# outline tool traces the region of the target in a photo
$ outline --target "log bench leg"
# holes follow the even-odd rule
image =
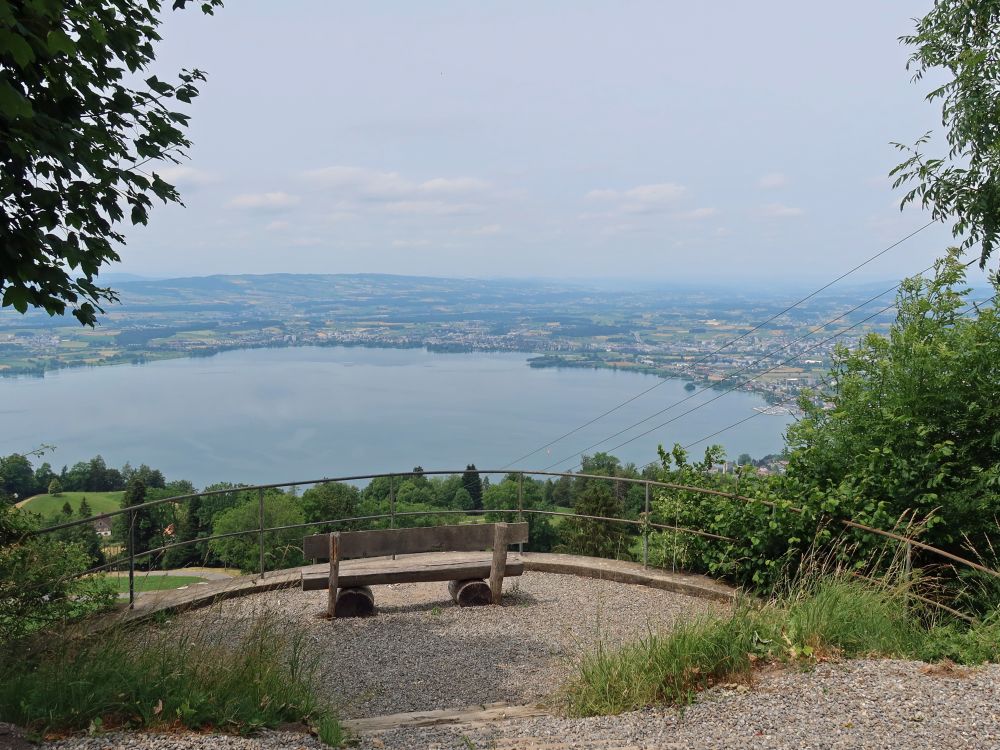
[[[336,596],[335,611],[335,617],[362,617],[375,615],[375,608],[374,597],[370,588],[366,586],[357,587],[341,588]]]
[[[449,593],[456,604],[461,607],[488,605],[492,602],[492,591],[486,581],[479,579],[468,579],[466,580],[454,580],[448,583]]]

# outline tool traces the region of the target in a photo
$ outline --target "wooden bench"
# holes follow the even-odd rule
[[[303,591],[328,589],[327,613],[330,617],[374,614],[374,598],[369,586],[381,584],[433,581],[448,581],[452,598],[461,606],[501,602],[503,577],[522,575],[523,565],[518,557],[508,560],[508,545],[528,541],[528,523],[495,523],[327,533],[305,537],[303,545],[304,558],[329,563],[328,570],[319,572],[303,571],[301,581]],[[341,572],[340,561],[365,558],[388,558],[351,565]],[[453,552],[468,554],[429,557],[420,553]]]

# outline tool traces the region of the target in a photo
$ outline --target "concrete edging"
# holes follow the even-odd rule
[[[522,553],[521,557],[525,571],[533,571],[593,578],[631,585],[641,585],[714,601],[731,602],[736,599],[736,590],[704,576],[669,572],[653,568],[644,568],[640,563],[555,553]],[[323,565],[297,567],[270,572],[263,576],[243,576],[197,584],[180,589],[145,592],[137,596],[134,609],[116,612],[101,618],[94,624],[97,629],[118,622],[138,622],[160,614],[170,614],[205,607],[227,599],[299,586],[302,571],[310,567],[327,567]]]

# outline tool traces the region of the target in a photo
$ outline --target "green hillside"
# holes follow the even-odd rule
[[[121,507],[122,491],[101,492],[68,492],[61,492],[58,496],[47,494],[34,496],[24,503],[21,509],[40,514],[45,518],[60,514],[64,504],[68,501],[75,514],[79,509],[82,499],[86,498],[93,514],[101,513],[119,509]]]

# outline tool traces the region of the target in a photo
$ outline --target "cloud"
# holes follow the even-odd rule
[[[395,201],[403,199],[445,195],[459,195],[481,192],[490,188],[490,182],[472,177],[437,177],[422,182],[405,178],[397,172],[386,172],[351,166],[333,166],[305,172],[305,178],[318,186],[341,193],[356,199],[379,201]]]
[[[414,185],[395,172],[380,172],[357,167],[343,166],[333,166],[306,172],[305,177],[313,183],[325,188],[369,199],[389,200],[410,194],[413,190]]]
[[[719,213],[718,209],[711,207],[700,207],[692,210],[674,213],[673,217],[684,220],[701,220],[715,216]]]
[[[289,221],[273,221],[269,223],[264,227],[265,231],[281,231],[289,227]]]
[[[386,203],[384,207],[386,212],[395,214],[412,215],[430,215],[435,216],[456,215],[476,213],[483,209],[479,206],[468,204],[453,203],[439,200],[405,200]]]
[[[484,236],[498,234],[502,228],[500,224],[488,224],[470,230],[466,233],[475,236]]]
[[[409,247],[420,247],[427,246],[430,244],[428,240],[420,239],[398,239],[392,241],[392,247],[404,248]]]
[[[608,189],[596,189],[590,191],[584,196],[586,200],[613,200],[618,198],[619,194],[617,191]]]
[[[161,168],[157,168],[152,171],[165,181],[177,187],[196,187],[214,183],[219,181],[219,177],[215,174],[186,165],[169,165]]]
[[[490,187],[490,183],[476,178],[461,177],[459,178],[435,178],[421,183],[418,187],[418,192],[425,193],[467,193],[484,191]]]
[[[686,187],[673,183],[657,183],[637,186],[625,192],[625,198],[646,203],[661,203],[672,202],[679,198],[686,192]]]
[[[237,195],[228,202],[228,207],[240,209],[273,211],[285,209],[297,204],[300,199],[296,196],[283,192],[267,192],[269,193],[246,194]]]
[[[774,218],[785,218],[801,216],[805,213],[803,209],[797,207],[793,207],[778,203],[772,203],[762,207],[761,212],[763,216]]]
[[[776,189],[784,187],[788,184],[788,178],[784,174],[775,172],[763,175],[758,181],[757,186],[762,189]]]
[[[640,185],[623,191],[617,191],[609,189],[598,189],[590,191],[585,195],[585,199],[590,201],[619,202],[615,212],[622,214],[637,214],[662,212],[671,204],[683,196],[687,190],[684,186],[674,183],[666,182]]]

